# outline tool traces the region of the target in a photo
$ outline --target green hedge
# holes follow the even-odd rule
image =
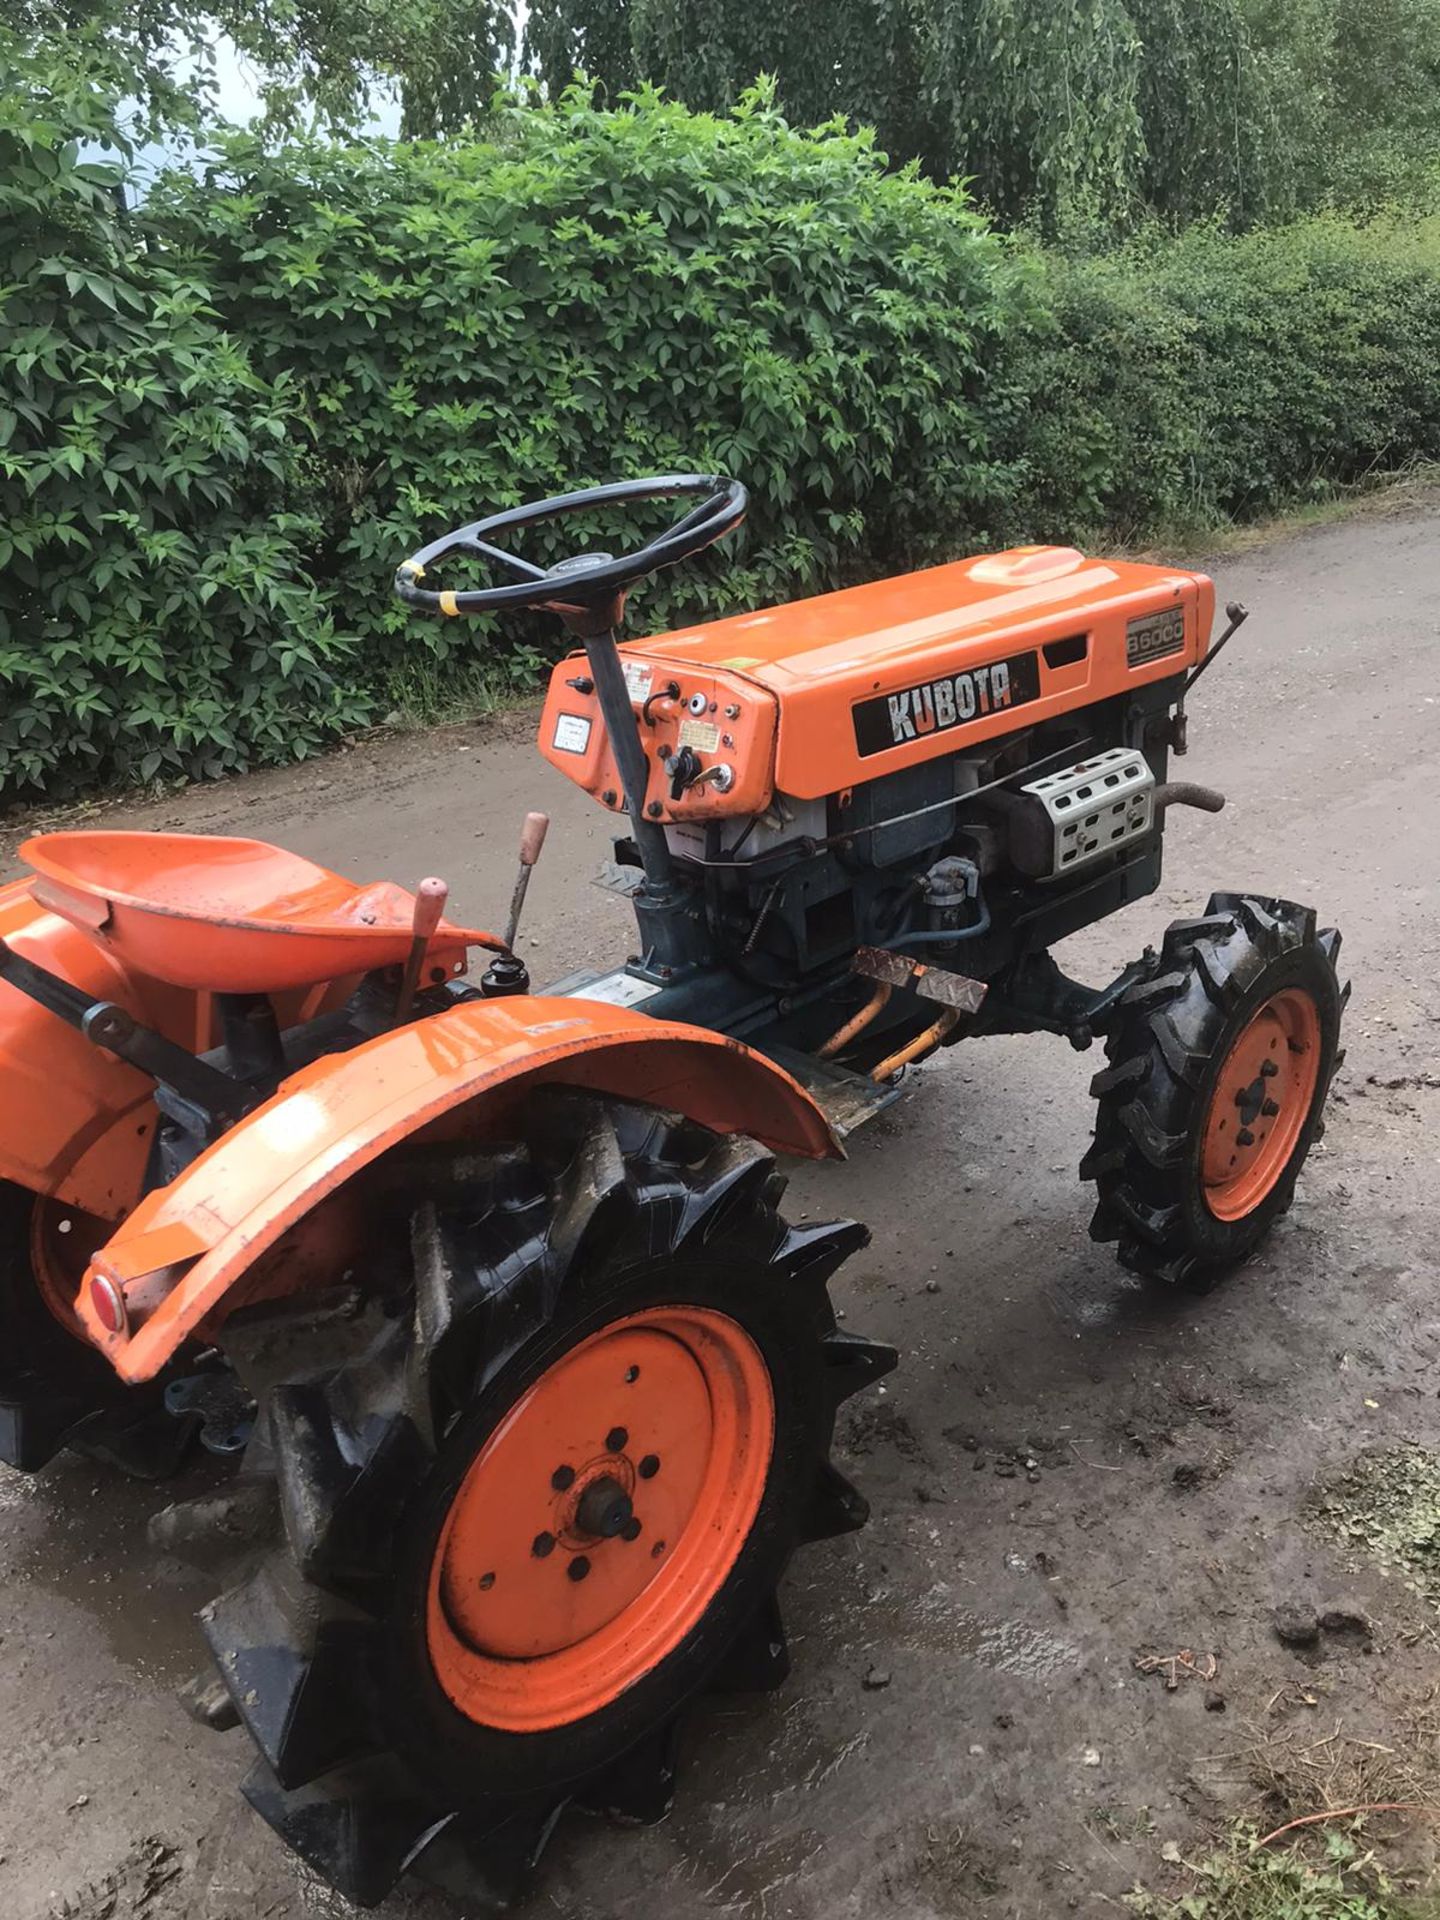
[[[1236,238],[1202,228],[1085,258],[997,237],[955,192],[886,168],[868,141],[834,128],[795,133],[758,96],[723,120],[646,97],[613,112],[574,92],[554,108],[504,107],[484,139],[448,145],[262,146],[234,136],[202,180],[172,175],[136,217],[117,212],[112,170],[82,163],[76,142],[99,115],[21,83],[0,94],[0,643],[0,798],[172,774],[206,774],[310,751],[424,681],[442,687],[481,673],[526,686],[561,640],[550,624],[425,622],[394,605],[388,588],[398,558],[451,523],[549,491],[646,470],[718,467],[746,478],[756,505],[741,539],[636,593],[635,626],[772,602],[1012,539],[1130,537],[1262,512],[1440,449],[1440,222],[1316,220]]]
[[[104,105],[79,90],[63,99],[0,62],[0,712],[0,795],[71,790],[118,778],[217,774],[255,760],[300,756],[360,717],[353,662],[303,564],[316,529],[284,506],[296,452],[296,395],[289,381],[258,376],[246,348],[218,327],[202,283],[138,246],[117,212],[118,166],[82,161],[80,139],[108,127]]]
[[[1324,216],[1236,237],[1198,226],[1176,239],[1156,234],[1116,253],[1086,259],[1035,251],[1025,260],[1029,305],[991,369],[993,441],[1024,473],[1005,524],[1035,535],[1123,539],[1259,516],[1421,457],[1440,457],[1440,219],[1355,223]]]
[[[466,145],[296,146],[268,155],[255,140],[235,139],[203,181],[172,178],[153,204],[168,246],[187,258],[267,378],[295,380],[314,421],[317,459],[305,506],[325,521],[316,567],[347,630],[361,635],[372,667],[477,647],[487,630],[417,622],[389,598],[396,560],[439,531],[493,508],[617,476],[688,469],[738,473],[752,488],[752,518],[717,563],[660,579],[635,597],[634,616],[645,623],[781,598],[947,552],[985,523],[1004,485],[985,457],[977,393],[1001,329],[1004,249],[956,192],[889,171],[866,137],[791,131],[758,95],[731,118],[696,115],[651,95],[613,113],[574,89],[557,108],[502,107],[492,138]],[[533,654],[510,651],[517,672],[533,670]],[[586,527],[592,544],[624,530]]]

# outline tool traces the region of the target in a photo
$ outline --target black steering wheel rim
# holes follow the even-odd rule
[[[547,608],[573,620],[615,624],[627,589],[644,576],[692,557],[732,531],[745,517],[749,497],[742,483],[722,475],[680,474],[621,481],[548,498],[487,516],[441,536],[402,562],[395,575],[395,595],[407,604],[451,616],[505,609]],[[647,500],[702,496],[674,525],[631,555],[582,555],[547,570],[491,544],[489,536],[592,509]],[[477,554],[523,577],[511,584],[475,589],[435,589],[419,585],[434,563],[453,553]]]

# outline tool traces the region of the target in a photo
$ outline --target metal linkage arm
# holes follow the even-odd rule
[[[136,1021],[121,1005],[93,998],[79,988],[24,958],[0,939],[0,978],[79,1031],[93,1043],[118,1056],[214,1119],[228,1120],[239,1116],[253,1100],[251,1091],[216,1067]]]

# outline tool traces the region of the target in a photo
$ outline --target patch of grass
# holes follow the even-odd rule
[[[1252,1745],[1247,1756],[1250,1781],[1262,1794],[1263,1817],[1272,1826],[1324,1809],[1390,1805],[1440,1807],[1440,1715],[1429,1701],[1386,1728],[1385,1740],[1364,1739],[1336,1727],[1331,1734],[1315,1738],[1291,1731],[1274,1734]]]
[[[1310,1504],[1311,1523],[1349,1547],[1363,1549],[1377,1559],[1385,1572],[1399,1574],[1407,1588],[1435,1607],[1440,1607],[1440,1456],[1412,1443],[1363,1453],[1350,1466],[1317,1491]]]
[[[1246,1824],[1234,1828],[1223,1845],[1195,1861],[1184,1860],[1173,1846],[1166,1853],[1185,1878],[1179,1892],[1157,1893],[1138,1887],[1126,1898],[1126,1907],[1141,1920],[1428,1920],[1437,1912],[1433,1904],[1418,1907],[1397,1890],[1364,1843],[1362,1822],[1354,1821],[1347,1830],[1326,1832],[1321,1859],[1313,1860],[1295,1852],[1256,1848],[1257,1832]]]
[[[413,727],[440,725],[472,720],[534,701],[542,694],[549,666],[537,660],[520,672],[510,663],[439,661],[425,655],[420,655],[386,674],[376,710],[398,717],[389,723]]]
[[[1180,564],[1235,557],[1289,537],[1354,518],[1377,517],[1433,507],[1440,488],[1440,462],[1417,459],[1398,470],[1382,472],[1350,485],[1334,485],[1319,497],[1276,514],[1251,521],[1200,520],[1169,524],[1138,548],[1134,544],[1113,549],[1116,557],[1147,560],[1160,564]]]

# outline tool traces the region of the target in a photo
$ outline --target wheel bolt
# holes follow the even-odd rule
[[[582,1555],[571,1560],[567,1568],[568,1577],[573,1582],[578,1582],[584,1580],[590,1572],[590,1561]]]
[[[1261,1112],[1262,1116],[1269,1118],[1275,1117],[1280,1111],[1279,1105],[1274,1099],[1268,1098],[1262,1103]]]
[[[621,1537],[627,1542],[632,1542],[639,1537],[642,1530],[642,1524],[638,1517],[632,1516],[625,1524],[621,1532]]]
[[[618,1453],[622,1451],[628,1442],[628,1433],[625,1428],[617,1426],[611,1429],[606,1437],[605,1445],[607,1450],[612,1453]]]
[[[556,1543],[554,1536],[547,1531],[543,1531],[536,1535],[532,1543],[532,1554],[538,1558],[545,1558],[553,1551]]]
[[[640,1478],[648,1480],[654,1477],[658,1472],[661,1464],[658,1456],[650,1454],[643,1457],[638,1465],[637,1471]]]
[[[1236,1134],[1237,1143],[1242,1147],[1247,1147],[1254,1144],[1255,1136],[1249,1127],[1242,1127]]]
[[[567,1465],[561,1465],[551,1475],[551,1485],[557,1491],[566,1491],[573,1484],[575,1477],[575,1470]]]
[[[1279,1071],[1278,1063],[1268,1058],[1261,1062],[1260,1073],[1265,1078],[1273,1078]]]

